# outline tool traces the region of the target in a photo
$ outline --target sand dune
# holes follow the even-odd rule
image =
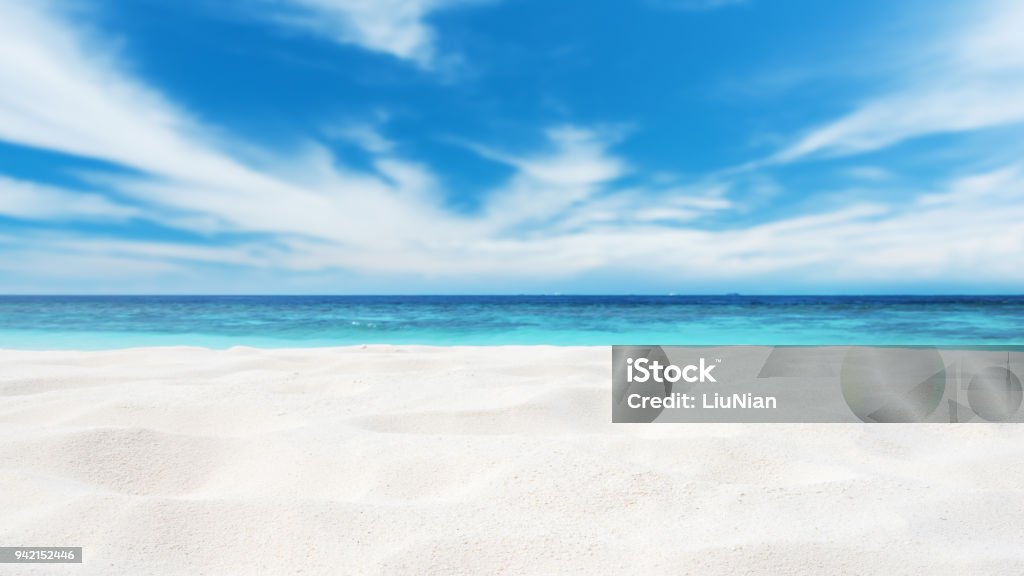
[[[1008,425],[611,425],[609,349],[603,348],[506,347],[482,348],[364,347],[300,350],[158,348],[102,352],[0,352],[0,545],[84,546],[82,565],[0,565],[2,574],[635,574],[1024,574],[1024,427]]]

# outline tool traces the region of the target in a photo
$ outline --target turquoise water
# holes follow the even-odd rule
[[[33,349],[105,349],[157,345],[291,347],[367,344],[493,345],[730,344],[953,344],[1024,344],[1024,296],[454,296],[4,296],[0,298],[0,348]]]

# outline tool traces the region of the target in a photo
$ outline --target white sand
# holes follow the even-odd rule
[[[610,352],[607,348],[458,348],[372,347],[279,351],[170,348],[87,353],[0,351],[0,545],[84,546],[84,565],[0,566],[0,574],[608,574],[1024,574],[1024,425],[611,425]]]

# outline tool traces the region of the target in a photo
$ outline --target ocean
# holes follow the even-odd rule
[[[108,349],[145,346],[183,345],[223,348],[239,345],[259,347],[303,347],[369,344],[484,345],[738,344],[793,345],[857,344],[874,345],[945,345],[1024,344],[1024,296],[556,296],[0,296],[0,349]]]

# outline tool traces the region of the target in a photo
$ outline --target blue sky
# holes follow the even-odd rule
[[[666,0],[556,3],[519,0],[444,0],[72,1],[0,0],[0,292],[63,293],[709,293],[1022,292],[1024,270],[1024,4],[1017,2],[825,2],[790,0]]]

